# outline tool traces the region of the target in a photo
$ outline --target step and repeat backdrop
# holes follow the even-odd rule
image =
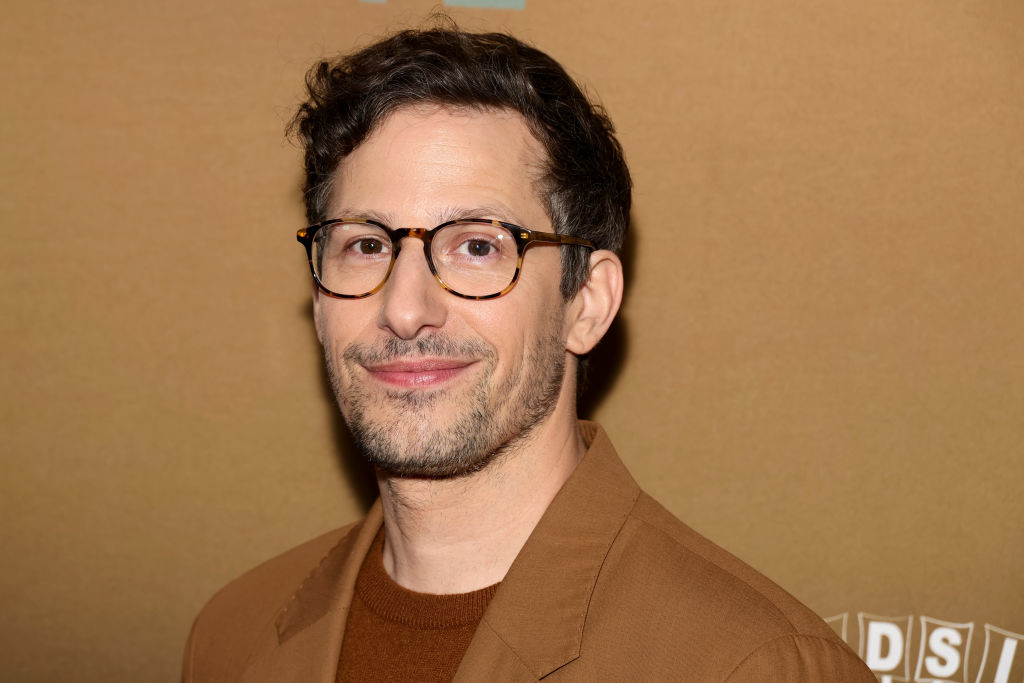
[[[360,516],[373,499],[373,481],[354,455],[327,388],[312,327],[308,270],[294,231],[302,226],[300,152],[285,136],[309,64],[444,12],[470,30],[508,30],[554,55],[606,108],[616,125],[635,178],[635,211],[626,252],[628,290],[622,316],[592,359],[593,382],[583,409],[606,427],[638,481],[683,520],[768,574],[824,617],[884,680],[1024,683],[1024,49],[1024,4],[1013,0],[826,1],[814,0],[448,0],[88,3],[49,0],[10,6],[0,27],[3,241],[0,250],[0,424],[2,537],[0,675],[4,681],[175,681],[190,620],[215,589],[264,558]]]

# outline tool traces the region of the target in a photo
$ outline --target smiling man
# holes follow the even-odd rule
[[[618,252],[628,223],[631,180],[610,123],[550,57],[508,36],[438,29],[403,32],[308,74],[309,97],[294,121],[306,149],[306,203],[310,226],[298,232],[313,272],[315,321],[333,391],[360,451],[376,468],[381,497],[364,520],[302,545],[239,578],[216,595],[195,622],[185,658],[185,681],[557,680],[874,681],[873,676],[820,619],[763,576],[686,527],[637,487],[599,426],[576,420],[578,366],[609,328],[622,299],[623,274]]]

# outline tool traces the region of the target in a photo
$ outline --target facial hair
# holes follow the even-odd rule
[[[565,366],[565,349],[554,320],[527,351],[521,368],[513,368],[500,382],[494,377],[497,366],[497,352],[480,339],[455,340],[439,333],[413,340],[390,338],[375,346],[351,344],[339,356],[325,343],[325,365],[344,418],[362,455],[379,470],[401,477],[448,478],[463,476],[482,470],[498,456],[516,447],[552,412],[561,391]],[[364,368],[397,360],[427,356],[435,358],[472,359],[481,365],[471,387],[453,392],[446,387],[434,390],[369,390],[364,383]],[[448,403],[451,416],[438,425],[432,411]]]

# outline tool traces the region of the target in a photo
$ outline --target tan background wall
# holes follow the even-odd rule
[[[986,625],[1024,634],[1024,351],[1024,4],[1017,0],[695,1],[527,0],[525,10],[450,9],[467,28],[509,29],[552,53],[599,95],[618,125],[636,180],[635,232],[627,255],[633,272],[623,319],[595,364],[606,367],[594,408],[640,482],[679,516],[766,572],[824,616],[848,616],[848,641],[858,647],[857,613],[913,618],[909,666],[916,662],[922,617],[974,624],[968,675],[975,680]],[[38,2],[8,6],[0,31],[3,72],[0,177],[4,237],[0,252],[0,446],[4,464],[0,490],[0,679],[16,681],[174,681],[191,618],[217,587],[263,558],[358,516],[368,502],[364,471],[352,460],[323,381],[310,316],[308,272],[293,232],[301,225],[299,152],[282,138],[309,63],[424,17],[435,5],[427,0],[255,2]],[[1024,677],[1023,644],[1011,680]]]

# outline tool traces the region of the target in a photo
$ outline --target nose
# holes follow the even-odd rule
[[[451,297],[443,289],[431,273],[423,250],[426,245],[419,239],[407,237],[402,240],[401,248],[389,278],[382,291],[377,295],[382,297],[378,324],[403,339],[412,339],[430,330],[443,327],[447,313],[447,299]]]

